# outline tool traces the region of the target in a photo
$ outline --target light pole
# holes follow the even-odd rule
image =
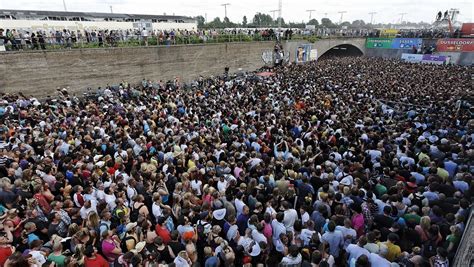
[[[63,0],[63,3],[64,11],[67,11],[67,9],[65,0]]]
[[[278,10],[271,10],[268,12],[272,12],[272,18],[274,22],[275,20],[275,12],[280,11]]]
[[[400,16],[401,14],[400,23],[401,24],[402,24],[404,15],[409,14],[407,13],[399,13]]]
[[[369,12],[369,13],[371,16],[370,24],[372,25],[373,24],[373,20],[374,14],[377,14],[377,12]]]
[[[111,4],[110,7],[110,13],[113,14],[113,8]]]
[[[343,20],[343,14],[348,12],[346,11],[340,11],[337,13],[341,14],[340,20],[339,24],[341,24]]]
[[[317,11],[313,9],[310,10],[306,10],[306,12],[309,12],[309,20],[311,20],[312,16],[312,12]]]
[[[225,11],[225,15],[224,19],[227,18],[227,6],[231,4],[230,3],[226,3],[221,5],[222,6],[224,6]]]

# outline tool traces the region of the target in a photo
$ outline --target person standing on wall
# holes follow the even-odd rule
[[[141,33],[143,39],[146,47],[147,45],[148,47],[148,38],[149,34],[147,29],[145,28],[144,27]]]

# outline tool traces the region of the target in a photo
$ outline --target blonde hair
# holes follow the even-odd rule
[[[424,230],[426,231],[430,229],[431,225],[431,220],[429,216],[425,216],[421,217],[420,223],[420,227]]]

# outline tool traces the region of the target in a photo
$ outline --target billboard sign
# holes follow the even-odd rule
[[[403,53],[401,59],[404,61],[412,63],[418,63],[422,61],[423,59],[423,55],[421,54],[415,54]]]
[[[436,50],[440,52],[474,52],[474,38],[449,38],[445,39],[439,39],[437,42],[436,46]]]
[[[402,61],[413,63],[425,63],[436,64],[440,65],[449,62],[450,57],[440,55],[436,55],[424,54],[426,55],[420,54],[415,54],[403,53],[401,57]]]
[[[309,44],[305,44],[298,46],[296,50],[296,63],[300,63],[309,61],[310,59],[311,49],[311,45]]]
[[[442,65],[443,64],[448,60],[448,56],[436,55],[425,54],[427,55],[423,55],[422,63],[426,63]]]
[[[366,43],[366,48],[392,48],[392,38],[367,38]]]
[[[463,23],[461,29],[461,33],[463,37],[474,37],[474,23]]]
[[[423,40],[420,38],[396,38],[392,40],[392,44],[391,48],[396,49],[411,49],[414,47],[418,48],[422,46]]]

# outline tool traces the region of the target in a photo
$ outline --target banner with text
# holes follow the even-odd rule
[[[436,55],[426,54],[427,55],[423,55],[422,63],[426,63],[435,64],[441,65],[449,62],[449,57],[440,55]]]
[[[415,54],[403,53],[401,59],[404,61],[412,63],[418,63],[422,61],[423,59],[423,55],[421,54]]]
[[[447,56],[438,55],[424,54],[426,55],[420,54],[415,54],[403,53],[401,57],[402,61],[413,63],[425,63],[443,65],[441,64],[449,63],[450,58]]]
[[[474,52],[474,39],[472,38],[449,38],[447,39],[439,39],[437,42],[436,46],[436,50],[440,52]]]
[[[366,48],[391,48],[392,46],[392,38],[367,38],[366,44]]]
[[[420,38],[396,38],[392,40],[392,43],[391,48],[396,49],[411,49],[414,47],[418,48],[422,46],[423,40]]]

